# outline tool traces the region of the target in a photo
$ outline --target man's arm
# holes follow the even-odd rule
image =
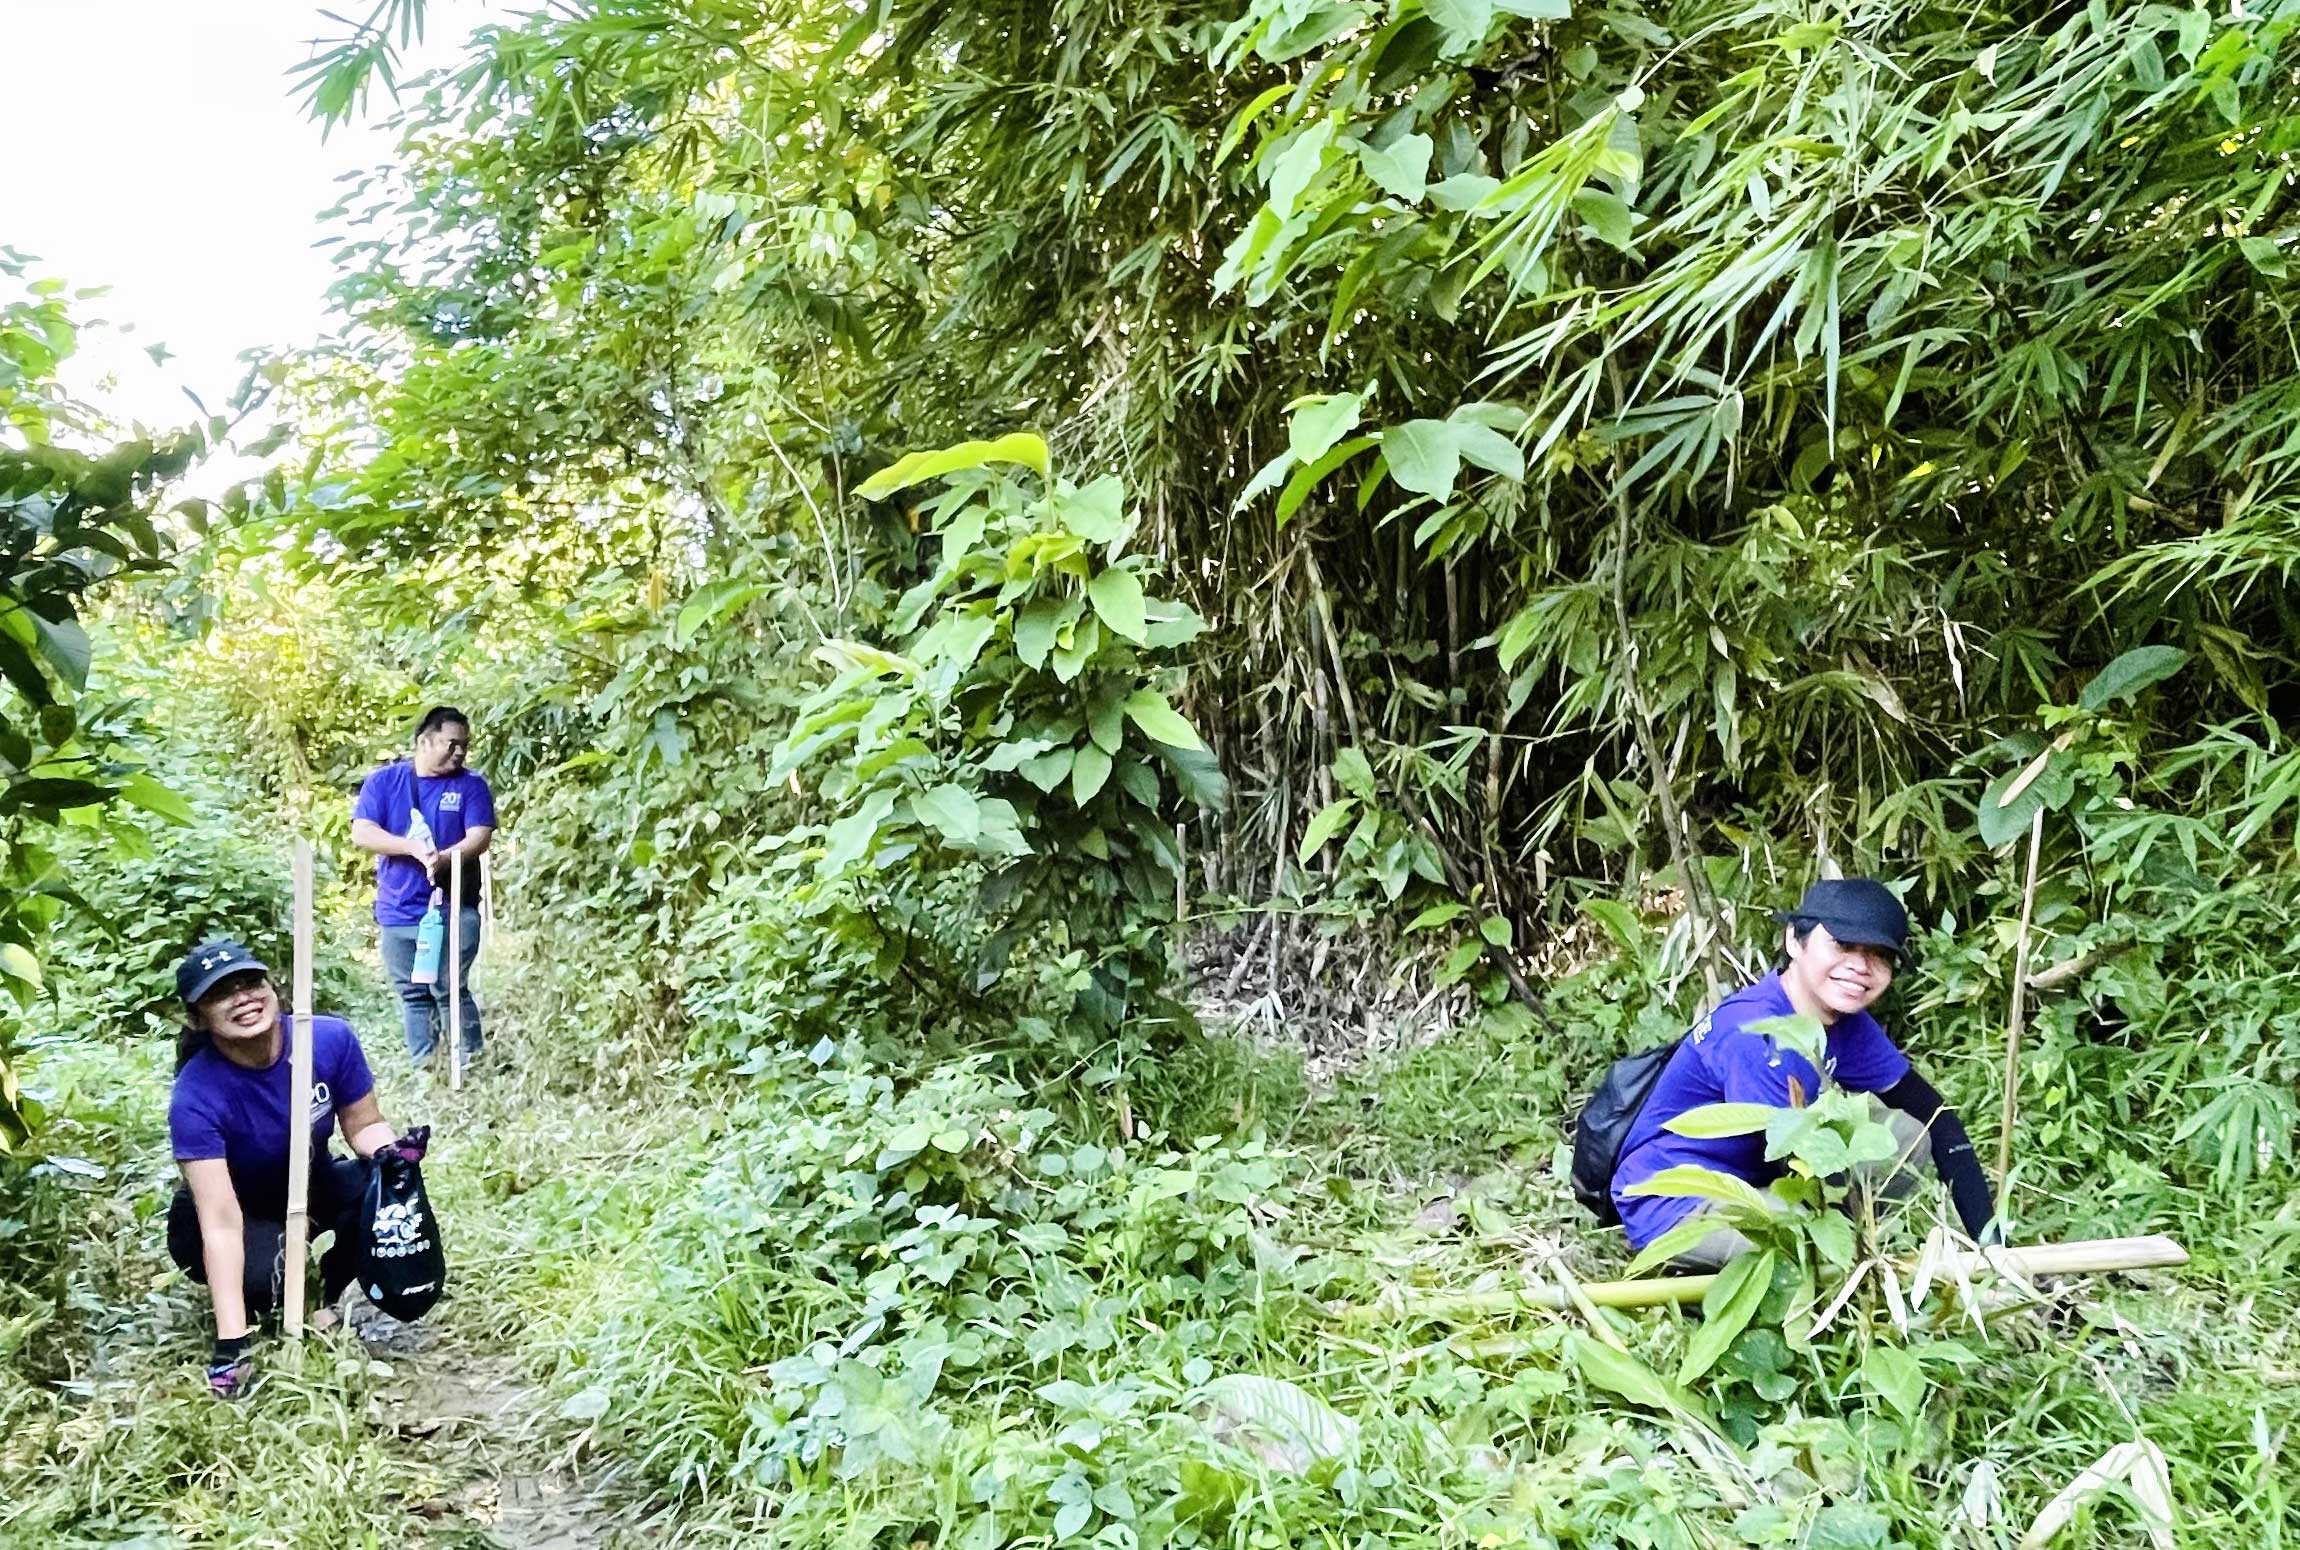
[[[1924,1124],[1930,1134],[1935,1168],[1947,1189],[1964,1231],[1976,1241],[1987,1242],[1995,1214],[1992,1193],[1961,1117],[1944,1104],[1936,1089],[1912,1067],[1895,1083],[1875,1094],[1879,1099]]]
[[[393,834],[371,819],[355,817],[350,830],[352,842],[361,849],[380,856],[403,856],[428,866],[435,853],[409,837]]]
[[[476,857],[486,852],[490,846],[494,828],[487,824],[467,828],[462,839],[438,853],[442,856]]]

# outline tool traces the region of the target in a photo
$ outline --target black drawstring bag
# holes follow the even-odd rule
[[[446,1281],[446,1263],[437,1224],[423,1184],[419,1163],[400,1154],[396,1147],[386,1147],[377,1153],[359,1211],[360,1255],[357,1281],[372,1304],[402,1322],[418,1319],[440,1299]],[[428,1127],[410,1136],[420,1146],[428,1137]]]

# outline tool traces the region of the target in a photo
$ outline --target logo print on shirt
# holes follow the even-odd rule
[[[462,793],[458,791],[450,791],[442,795],[440,801],[440,809],[443,813],[448,812],[460,812],[462,805]]]

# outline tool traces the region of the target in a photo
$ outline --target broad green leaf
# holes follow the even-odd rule
[[[1306,865],[1350,819],[1356,808],[1355,799],[1344,797],[1328,805],[1313,817],[1306,828],[1297,856],[1298,864]]]
[[[1017,656],[1032,670],[1042,670],[1055,641],[1056,635],[1070,609],[1063,599],[1043,596],[1033,599],[1017,616],[1013,628],[1014,647]]]
[[[1663,1128],[1675,1134],[1697,1138],[1718,1138],[1751,1134],[1763,1131],[1783,1110],[1771,1105],[1755,1103],[1720,1102],[1700,1106],[1684,1112],[1665,1122]]]
[[[193,824],[196,816],[190,805],[179,795],[149,775],[140,773],[129,778],[120,789],[121,798],[131,804],[180,824]]]
[[[1927,1381],[1918,1360],[1903,1348],[1879,1343],[1872,1346],[1862,1362],[1861,1373],[1866,1386],[1885,1400],[1906,1419],[1915,1420],[1919,1415]]]
[[[1485,917],[1479,924],[1479,933],[1483,940],[1496,947],[1509,947],[1514,936],[1511,924],[1506,917],[1497,914]]]
[[[1062,522],[1076,536],[1090,543],[1112,544],[1125,534],[1124,485],[1116,475],[1105,475],[1069,495],[1061,503]]]
[[[1613,194],[1592,188],[1583,188],[1573,199],[1574,209],[1590,227],[1601,241],[1625,253],[1632,250],[1633,215],[1627,203]]]
[[[1576,1329],[1567,1335],[1567,1356],[1583,1379],[1641,1406],[1673,1414],[1683,1409],[1683,1397],[1655,1372],[1634,1356],[1597,1341]]]
[[[1356,436],[1335,446],[1314,462],[1295,468],[1274,506],[1274,515],[1280,528],[1287,524],[1308,496],[1327,476],[1360,453],[1379,444],[1375,436]]]
[[[2057,811],[2065,807],[2075,793],[2076,764],[2073,756],[2055,753],[2048,762],[2044,771],[2008,805],[2001,805],[2000,796],[2022,772],[2010,770],[1988,784],[1978,808],[1978,829],[1984,844],[1992,850],[2026,834],[2037,811]]]
[[[38,960],[24,947],[15,943],[0,943],[0,973],[37,990],[44,984]]]
[[[1335,124],[1331,118],[1324,118],[1300,131],[1270,164],[1268,179],[1270,208],[1282,219],[1293,214],[1296,202],[1320,170],[1335,132]]]
[[[2079,695],[2079,705],[2083,710],[2098,712],[2118,702],[2129,699],[2178,672],[2188,662],[2189,654],[2178,648],[2158,645],[2134,648],[2119,655],[2086,684]]]
[[[1101,648],[1101,627],[1096,617],[1080,617],[1069,628],[1066,640],[1059,631],[1055,647],[1050,656],[1050,662],[1057,679],[1065,684],[1074,681]]]
[[[1468,906],[1458,902],[1448,902],[1429,907],[1414,917],[1405,928],[1409,933],[1430,929],[1448,923],[1468,913]]]
[[[1201,1389],[1205,1401],[1230,1427],[1252,1431],[1289,1450],[1307,1456],[1302,1465],[1338,1461],[1356,1448],[1358,1424],[1297,1383],[1257,1374],[1227,1374],[1214,1379]]]
[[[1102,789],[1112,769],[1112,758],[1098,746],[1090,743],[1076,750],[1070,774],[1072,798],[1076,805],[1083,807]]]
[[[2239,239],[2239,248],[2247,263],[2265,277],[2280,280],[2287,278],[2289,267],[2284,255],[2273,238],[2258,236],[2247,236]]]
[[[1461,458],[1516,482],[1522,482],[1525,471],[1524,457],[1521,449],[1508,437],[1482,424],[1463,420],[1458,410],[1456,416],[1449,421]]]
[[[1442,500],[1450,495],[1459,473],[1461,450],[1458,428],[1444,421],[1420,418],[1391,428],[1382,433],[1381,444],[1391,477],[1405,490]]]
[[[1358,394],[1336,394],[1301,400],[1293,407],[1289,425],[1289,452],[1297,464],[1314,464],[1359,423],[1361,400]]]
[[[1043,438],[1027,432],[1014,432],[994,439],[966,441],[945,449],[911,453],[865,480],[855,493],[863,499],[877,500],[924,482],[958,472],[999,464],[1020,464],[1045,477],[1049,474],[1049,455]]]
[[[1147,637],[1144,591],[1139,578],[1130,570],[1112,566],[1099,572],[1089,584],[1089,595],[1097,615],[1114,633],[1135,644],[1145,644]]]
[[[1446,32],[1448,50],[1459,52],[1481,43],[1491,26],[1495,0],[1425,0],[1425,13]]]
[[[1418,203],[1426,192],[1428,171],[1435,144],[1428,135],[1416,132],[1402,136],[1381,148],[1361,144],[1358,149],[1360,163],[1369,178],[1388,195],[1406,204]]]
[[[1017,767],[1019,773],[1040,791],[1049,793],[1069,777],[1075,758],[1075,750],[1067,746],[1054,748],[1042,754],[1022,760]]]
[[[672,638],[675,647],[683,649],[693,642],[701,630],[725,615],[764,594],[767,589],[762,585],[721,580],[708,583],[692,592],[682,605],[674,623]]]
[[[1703,1298],[1703,1322],[1689,1341],[1676,1378],[1680,1386],[1690,1385],[1706,1374],[1727,1351],[1764,1302],[1773,1278],[1774,1255],[1769,1251],[1744,1252],[1724,1267]]]
[[[1643,1197],[1702,1199],[1745,1210],[1761,1217],[1773,1215],[1773,1206],[1769,1199],[1745,1179],[1695,1164],[1679,1164],[1661,1170],[1644,1180],[1623,1190],[1624,1194]]]
[[[60,678],[76,692],[86,690],[93,649],[85,629],[73,618],[51,621],[27,610],[26,614],[37,633],[41,652],[55,668]]]
[[[971,790],[953,783],[944,783],[914,797],[911,804],[914,815],[922,822],[933,828],[954,845],[971,846],[979,836],[981,823],[978,798]]]
[[[1095,697],[1088,710],[1087,723],[1090,738],[1098,748],[1114,756],[1120,752],[1123,740],[1124,714],[1122,700],[1113,693],[1105,691]]]
[[[1126,715],[1148,736],[1156,742],[1187,750],[1203,749],[1203,743],[1188,721],[1176,712],[1165,698],[1155,690],[1141,689],[1129,695],[1123,705]]]

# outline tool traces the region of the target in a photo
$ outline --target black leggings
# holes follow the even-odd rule
[[[358,1265],[357,1242],[360,1206],[373,1164],[324,1155],[313,1158],[308,1224],[311,1237],[332,1230],[336,1238],[320,1259],[324,1305],[333,1303],[353,1280]],[[243,1214],[245,1308],[251,1324],[276,1310],[283,1302],[285,1225],[282,1220]],[[209,1274],[196,1206],[188,1189],[179,1184],[168,1212],[167,1246],[172,1261],[195,1281],[207,1285]]]

